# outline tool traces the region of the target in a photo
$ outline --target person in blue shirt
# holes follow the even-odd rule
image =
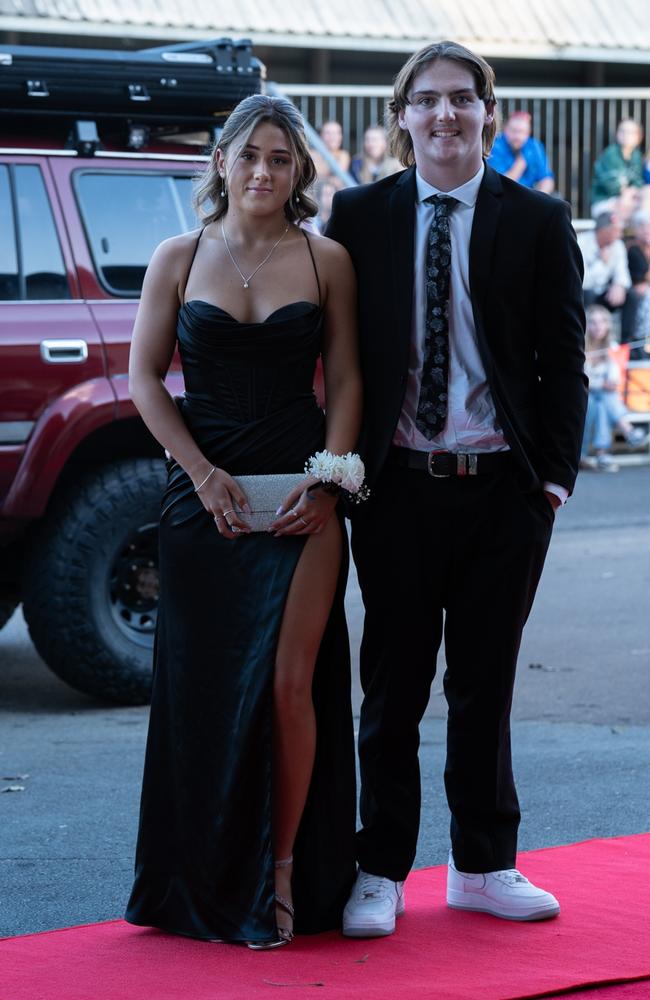
[[[545,149],[542,143],[531,135],[531,115],[524,111],[515,111],[507,119],[503,131],[495,140],[491,154],[487,162],[498,172],[527,187],[536,189],[551,194],[555,188],[554,176],[549,164]]]

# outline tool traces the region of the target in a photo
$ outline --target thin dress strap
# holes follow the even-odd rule
[[[185,292],[189,278],[190,273],[196,256],[200,240],[207,226],[203,226],[201,230],[195,244],[193,252],[187,270],[180,297],[181,304],[185,302]]]
[[[321,286],[314,256],[311,246],[311,242],[306,231],[303,229],[301,230],[306,240],[314,270],[318,291],[318,306],[321,307],[322,296],[321,293]]]

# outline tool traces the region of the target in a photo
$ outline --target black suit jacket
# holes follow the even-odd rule
[[[571,492],[577,473],[587,398],[587,381],[584,375],[584,318],[582,288],[582,260],[565,202],[525,188],[486,166],[476,205],[470,244],[470,290],[478,344],[500,424],[519,466],[522,489],[533,491],[545,480],[562,485]],[[343,245],[350,252],[358,278],[360,351],[364,382],[364,417],[359,447],[367,468],[368,481],[372,484],[384,464],[401,410],[407,379],[412,320],[416,186],[414,167],[373,184],[341,191],[335,197],[326,235]]]

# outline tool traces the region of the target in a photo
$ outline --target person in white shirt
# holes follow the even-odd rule
[[[407,169],[374,184],[336,193],[326,233],[350,252],[358,280],[360,352],[364,379],[364,417],[359,445],[371,490],[370,500],[352,513],[352,546],[366,612],[359,668],[364,692],[359,734],[362,827],[357,836],[358,876],[344,913],[343,933],[350,936],[390,935],[405,905],[403,883],[415,857],[420,815],[419,732],[444,634],[448,717],[445,783],[452,820],[447,905],[516,920],[540,920],[560,912],[556,897],[530,883],[515,867],[520,812],[511,767],[509,718],[518,647],[542,569],[556,509],[570,494],[577,474],[586,402],[581,262],[567,204],[501,176],[484,162],[495,136],[494,72],[483,59],[454,42],[439,42],[411,56],[397,77],[387,120],[393,151]]]
[[[626,247],[621,238],[622,232],[621,223],[614,212],[603,212],[596,218],[595,229],[579,234],[578,243],[584,260],[584,272],[583,285],[585,306],[600,304],[612,311],[622,307],[631,284]]]

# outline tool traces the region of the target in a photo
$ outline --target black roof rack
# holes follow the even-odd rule
[[[50,129],[71,128],[75,121],[91,119],[102,129],[117,131],[139,125],[166,134],[215,129],[241,99],[262,89],[265,73],[264,65],[252,54],[252,43],[246,39],[217,38],[208,40],[127,52],[109,50],[0,45],[0,132],[33,127],[37,121],[49,123]]]

